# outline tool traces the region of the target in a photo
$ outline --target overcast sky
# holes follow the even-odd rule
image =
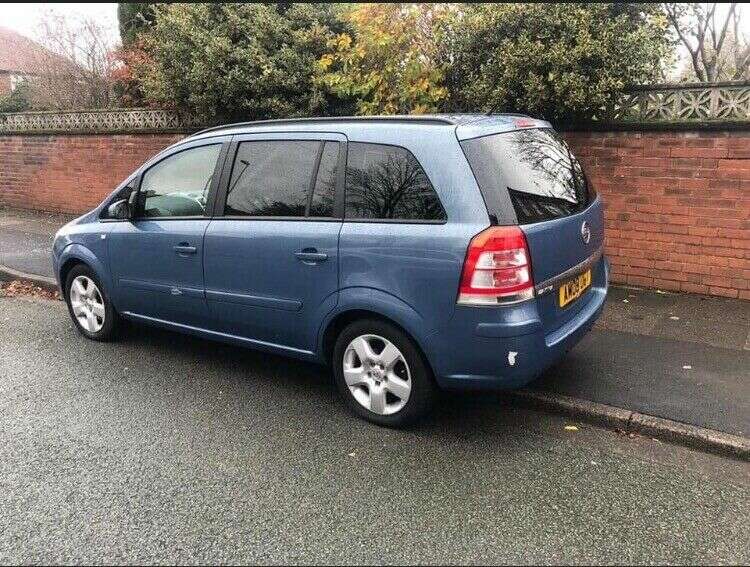
[[[44,14],[50,11],[69,16],[74,16],[78,15],[95,17],[98,22],[110,31],[112,39],[119,39],[119,33],[117,21],[117,3],[4,3],[2,7],[2,17],[0,21],[0,25],[10,28],[30,38],[37,38],[37,32],[40,19]]]

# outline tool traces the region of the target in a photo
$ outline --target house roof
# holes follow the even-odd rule
[[[43,72],[44,67],[41,62],[50,57],[63,61],[65,59],[53,53],[34,41],[6,27],[0,26],[0,72],[13,72],[21,74],[37,74]]]

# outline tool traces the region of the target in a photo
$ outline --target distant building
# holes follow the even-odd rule
[[[32,40],[8,28],[0,26],[0,96],[9,95],[21,82],[43,74],[44,67],[43,62],[52,58],[64,60]]]

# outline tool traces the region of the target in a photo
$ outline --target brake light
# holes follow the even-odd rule
[[[518,226],[491,227],[476,235],[470,242],[464,263],[457,303],[465,305],[499,305],[517,302],[533,298],[534,290],[528,247],[524,234]]]
[[[528,118],[514,118],[513,123],[516,128],[520,128],[535,127],[537,124],[536,120]]]

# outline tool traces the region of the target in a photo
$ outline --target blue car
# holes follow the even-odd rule
[[[52,249],[55,274],[75,325],[86,338],[102,341],[114,338],[124,319],[329,365],[342,396],[357,415],[381,425],[401,427],[429,410],[440,390],[514,388],[528,383],[560,358],[586,334],[602,310],[608,286],[608,264],[603,255],[603,206],[577,159],[549,123],[519,115],[420,116],[305,119],[252,122],[206,129],[160,152],[127,178],[100,206],[59,230]]]

